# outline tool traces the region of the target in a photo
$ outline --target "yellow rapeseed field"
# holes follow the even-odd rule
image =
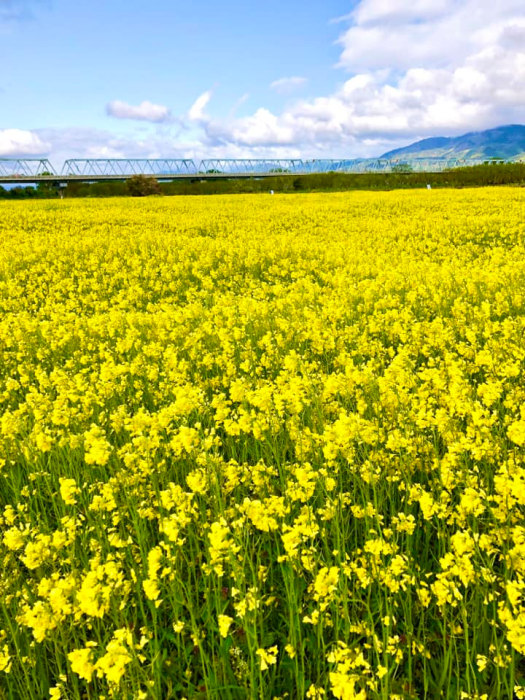
[[[525,698],[525,194],[521,188],[483,190],[240,196],[0,203],[0,698],[98,699],[382,698],[512,699]]]

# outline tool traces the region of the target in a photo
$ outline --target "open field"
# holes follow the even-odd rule
[[[450,698],[525,699],[525,228],[525,190],[494,188],[476,190],[95,200],[0,203],[0,699],[285,698]]]

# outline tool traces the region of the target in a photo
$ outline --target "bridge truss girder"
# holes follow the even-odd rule
[[[46,159],[0,159],[0,177],[12,177],[21,176],[25,177],[42,175],[44,173],[57,174],[51,163]]]
[[[246,174],[265,174],[273,172],[277,174],[282,173],[290,173],[301,172],[303,167],[303,161],[299,159],[233,159],[217,158],[219,159],[206,159],[201,161],[199,168],[201,173]]]
[[[363,162],[363,159],[309,159],[311,160],[303,160],[304,172],[313,174],[316,173],[343,172],[358,172],[359,165]]]
[[[148,176],[185,175],[197,173],[197,167],[192,159],[70,159],[65,161],[62,171],[62,175],[93,176],[109,176],[116,177],[121,176],[126,177],[139,174]]]
[[[379,172],[386,173],[406,170],[412,172],[437,172],[455,168],[483,164],[483,159],[437,158],[396,158],[390,159],[376,158],[342,160],[328,159],[315,159],[303,161],[304,171],[308,173],[326,173],[330,172],[353,173],[367,173]]]
[[[484,163],[483,159],[473,158],[464,159],[458,158],[421,158],[394,159],[390,161],[392,170],[405,167],[414,172],[439,172],[455,168],[479,165]]]
[[[398,158],[341,159],[231,159],[219,158],[196,161],[189,159],[106,159],[67,159],[59,175],[48,159],[0,158],[0,182],[27,183],[43,180],[63,179],[82,180],[126,179],[137,174],[168,179],[180,177],[252,177],[285,174],[293,175],[335,172],[345,173],[435,172],[482,164],[485,160],[478,158]],[[524,162],[522,158],[515,157],[501,162],[513,163]]]

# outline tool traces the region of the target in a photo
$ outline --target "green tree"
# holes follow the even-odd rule
[[[163,194],[156,178],[143,175],[135,175],[128,179],[126,184],[128,193],[132,196],[146,196]]]
[[[44,198],[56,198],[58,195],[59,186],[59,182],[54,180],[49,180],[47,181],[42,181],[37,183],[36,191],[37,197]],[[54,174],[44,171],[39,174],[41,176],[51,176]]]
[[[413,172],[413,167],[408,163],[398,163],[392,166],[392,172],[399,173],[409,173]]]

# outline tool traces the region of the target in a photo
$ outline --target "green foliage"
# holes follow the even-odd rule
[[[0,355],[0,700],[146,700],[187,697],[193,700],[300,699],[510,700],[521,695],[524,644],[523,500],[525,427],[522,411],[525,260],[522,192],[515,187],[457,192],[411,192],[136,200],[2,204]],[[294,177],[280,180],[294,189]]]
[[[162,193],[158,182],[155,178],[142,175],[135,175],[127,180],[127,191],[132,196],[142,196],[157,195]]]
[[[57,181],[47,180],[49,181],[38,182],[36,188],[36,196],[40,198],[54,198],[58,197],[59,187],[59,182]],[[43,171],[40,175],[49,177],[53,175],[53,173],[47,171]]]
[[[406,173],[413,172],[413,170],[412,166],[408,163],[400,163],[393,166],[392,171],[396,173]]]
[[[0,199],[31,199],[37,197],[37,190],[33,187],[27,187],[17,186],[12,188],[6,189],[0,186]]]
[[[90,183],[70,182],[64,190],[64,197],[89,197],[144,196],[151,194],[178,195],[196,195],[269,192],[299,192],[365,190],[383,190],[425,188],[428,183],[434,188],[455,188],[502,185],[525,186],[525,163],[501,163],[490,161],[483,165],[454,169],[438,173],[414,172],[407,171],[404,165],[395,166],[395,171],[390,173],[364,173],[356,174],[331,172],[305,175],[277,174],[273,177],[253,178],[182,179],[159,183],[153,178],[140,175],[134,176],[126,182],[113,181]],[[0,199],[56,198],[57,188],[44,183],[43,187],[16,187],[8,190],[0,187]]]
[[[424,139],[405,147],[387,152],[380,157],[385,158],[414,157],[429,158],[439,157],[454,158],[477,158],[502,160],[514,158],[522,155],[525,150],[525,125],[506,125],[479,132],[472,132],[456,137],[433,137]]]

